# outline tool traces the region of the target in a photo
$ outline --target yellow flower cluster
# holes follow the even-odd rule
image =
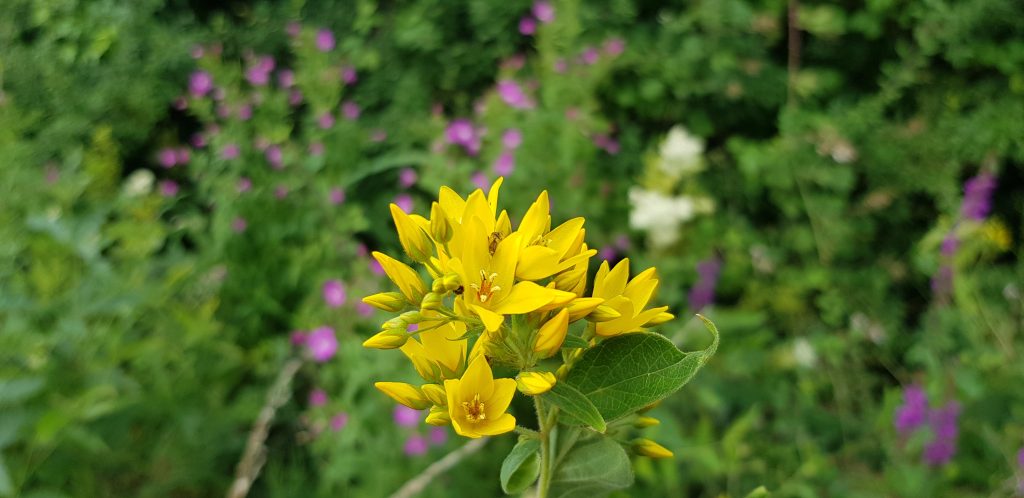
[[[430,219],[408,214],[393,204],[389,207],[406,256],[423,267],[423,273],[383,253],[372,253],[399,291],[379,293],[364,298],[365,303],[398,315],[383,323],[381,331],[363,343],[368,348],[401,349],[426,383],[420,386],[393,382],[377,382],[376,387],[397,401],[415,409],[430,409],[426,422],[437,425],[452,424],[458,434],[472,438],[513,431],[516,419],[506,412],[517,386],[526,395],[539,395],[552,389],[576,355],[567,351],[557,376],[538,367],[538,362],[561,352],[571,323],[585,319],[592,322],[585,340],[639,331],[672,318],[665,307],[646,309],[659,284],[654,269],[646,270],[630,280],[628,259],[611,268],[605,261],[597,274],[591,295],[586,295],[588,264],[596,252],[585,244],[584,218],[573,218],[553,228],[547,192],[541,193],[514,230],[509,214],[497,206],[502,181],[500,177],[486,193],[478,189],[465,198],[444,186],[430,209]],[[517,379],[493,377],[491,363],[517,370]]]

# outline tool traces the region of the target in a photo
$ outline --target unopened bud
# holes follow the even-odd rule
[[[674,455],[671,451],[657,443],[649,439],[644,438],[640,438],[633,441],[632,447],[635,452],[640,455],[658,459],[674,457]]]
[[[569,312],[564,307],[561,311],[542,325],[538,331],[535,343],[533,347],[533,351],[539,353],[540,357],[545,358],[553,356],[560,350],[568,332]]]
[[[409,311],[402,314],[399,317],[403,322],[410,325],[414,324],[418,324],[426,319],[420,311],[416,310],[412,311]]]
[[[511,222],[507,211],[503,210],[496,221],[494,231],[501,234],[503,238],[511,234]]]
[[[412,385],[398,382],[376,382],[374,386],[399,403],[416,410],[422,410],[432,405],[419,389]]]
[[[601,304],[594,309],[591,313],[586,316],[587,320],[593,322],[604,322],[616,319],[622,316],[617,310],[607,305]]]
[[[573,322],[585,317],[593,311],[598,306],[602,304],[605,300],[601,298],[589,297],[585,297],[581,298],[577,298],[568,304],[567,308],[569,312],[569,321]]]
[[[399,329],[389,329],[380,332],[363,342],[363,346],[367,348],[378,349],[396,349],[405,345],[410,336],[403,330]]]
[[[401,245],[410,258],[415,261],[421,263],[429,261],[433,253],[433,246],[428,235],[423,230],[411,217],[395,204],[390,205],[391,212],[399,237]]]
[[[452,236],[452,227],[450,222],[443,209],[438,202],[433,202],[431,207],[430,220],[430,228],[431,234],[436,242],[443,244],[449,241]]]
[[[362,301],[367,304],[381,310],[389,312],[397,312],[402,310],[407,304],[402,294],[398,292],[383,292],[364,297]]]
[[[633,426],[637,428],[645,428],[655,426],[660,424],[660,420],[653,417],[645,416],[640,416],[633,422]]]
[[[452,422],[448,411],[446,408],[439,406],[433,406],[430,410],[425,420],[427,424],[435,426],[445,426]]]
[[[675,318],[673,314],[666,312],[661,312],[647,322],[642,325],[642,327],[653,327],[667,322]]]
[[[405,331],[408,327],[409,323],[406,322],[401,315],[400,316],[391,318],[383,323],[381,327],[384,330],[390,330],[395,329]]]
[[[425,296],[420,304],[421,310],[437,310],[443,308],[443,296],[440,294],[434,292],[430,292]]]
[[[585,277],[587,273],[587,266],[582,266],[577,269],[572,269],[562,272],[555,276],[554,280],[556,288],[560,290],[571,291],[579,283],[581,279]]]
[[[557,381],[556,376],[550,372],[521,372],[516,379],[517,386],[520,392],[530,396],[542,394],[552,389]]]
[[[440,384],[424,384],[420,388],[425,397],[431,401],[436,406],[447,406],[447,397],[445,389]]]

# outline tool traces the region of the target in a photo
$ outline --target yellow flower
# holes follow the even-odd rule
[[[472,361],[461,380],[445,380],[444,384],[448,399],[448,412],[455,430],[458,434],[472,438],[495,435],[512,431],[515,426],[515,417],[506,412],[516,390],[516,382],[512,379],[494,379],[492,371],[484,356],[479,356]]]
[[[367,348],[378,349],[394,349],[402,347],[406,344],[409,339],[408,333],[401,329],[387,329],[376,334],[365,341],[362,345]]]
[[[444,426],[452,422],[448,411],[445,407],[439,406],[432,406],[425,420],[426,424],[437,426]]]
[[[557,381],[555,375],[550,372],[522,372],[517,376],[516,383],[519,391],[527,395],[539,395],[548,392],[553,388]]]
[[[375,387],[399,403],[416,410],[422,410],[433,405],[423,394],[419,389],[412,385],[398,382],[376,382]]]
[[[417,334],[419,339],[410,339],[401,347],[401,351],[410,359],[420,376],[429,382],[439,382],[444,379],[458,378],[465,364],[467,344],[467,339],[460,339],[465,333],[465,324],[458,322],[452,322],[431,330],[426,330]],[[430,322],[423,323],[429,326]]]
[[[658,459],[666,458],[670,458],[674,456],[673,452],[650,439],[640,438],[633,441],[633,448],[636,453],[640,455]]]
[[[401,245],[410,258],[415,261],[421,263],[427,261],[431,258],[433,253],[431,239],[421,227],[422,222],[418,223],[395,204],[391,203],[390,209],[399,237]]]
[[[515,282],[514,278],[519,249],[519,236],[515,233],[496,244],[491,243],[483,222],[476,217],[470,224],[463,241],[462,260],[452,260],[451,265],[460,275],[464,288],[461,298],[467,308],[479,316],[487,331],[494,332],[500,328],[504,320],[504,315],[521,314],[532,312],[555,301],[572,299],[574,294],[551,288],[546,288],[529,281]]]
[[[595,278],[593,296],[607,300],[604,304],[618,312],[621,317],[597,323],[596,332],[598,336],[607,337],[642,330],[644,325],[667,310],[668,306],[644,310],[657,289],[658,281],[655,269],[651,267],[629,281],[629,262],[628,258],[619,262],[614,268],[610,269],[607,261],[603,262]]]
[[[416,271],[404,264],[380,252],[373,252],[372,255],[379,263],[389,278],[399,289],[408,302],[414,305],[418,305],[427,292],[426,286],[420,278]]]
[[[516,233],[520,235],[521,250],[518,256],[519,260],[516,270],[516,277],[523,280],[539,280],[576,266],[581,263],[585,266],[588,259],[598,251],[585,249],[571,254],[570,249],[575,248],[580,249],[576,242],[581,241],[581,235],[584,219],[580,217],[569,220],[553,230],[550,229],[551,220],[549,212],[550,206],[547,192],[543,191],[527,211]]]
[[[567,333],[569,320],[569,310],[564,308],[542,325],[538,331],[536,340],[532,351],[539,353],[542,358],[547,358],[552,356],[559,351],[565,339]]]
[[[367,304],[384,311],[392,312],[396,312],[400,311],[408,304],[402,294],[397,292],[383,292],[364,297],[362,301]]]

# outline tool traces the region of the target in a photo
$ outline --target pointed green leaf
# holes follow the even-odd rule
[[[712,344],[703,351],[684,353],[663,336],[651,333],[633,333],[610,338],[587,351],[570,372],[564,383],[574,387],[595,405],[605,421],[615,420],[668,396],[684,386],[717,350],[719,339],[718,331],[710,321],[698,314],[714,337]]]
[[[500,480],[503,491],[507,494],[515,494],[521,492],[534,483],[539,475],[540,463],[539,453],[540,441],[536,439],[525,439],[520,441],[507,456],[502,465],[500,472]]]
[[[633,475],[628,455],[618,443],[606,437],[597,438],[578,444],[563,458],[555,470],[549,494],[550,498],[593,498],[605,495],[613,491],[627,488],[633,484]]]
[[[599,432],[604,432],[606,428],[605,422],[598,410],[590,400],[576,389],[560,381],[549,391],[541,395],[541,399],[559,407],[568,417],[561,420],[572,425],[586,425]]]
[[[580,337],[572,334],[568,334],[565,339],[561,347],[563,349],[585,349],[589,347],[589,343]]]
[[[0,454],[0,497],[4,497],[13,495],[14,491],[12,482],[7,469],[3,460],[2,454]]]

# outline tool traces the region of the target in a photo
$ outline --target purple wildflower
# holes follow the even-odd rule
[[[567,61],[563,58],[559,58],[554,62],[553,67],[554,71],[559,74],[563,74],[567,71],[568,67]]]
[[[426,439],[419,435],[411,435],[406,441],[403,448],[404,453],[408,456],[419,456],[425,454],[428,449],[428,445]]]
[[[517,149],[522,144],[522,134],[520,130],[515,128],[512,128],[505,131],[502,136],[502,143],[504,148],[511,150]]]
[[[479,132],[468,119],[455,119],[448,126],[445,133],[446,139],[449,143],[461,146],[465,149],[468,154],[475,155],[479,152],[481,145],[481,138]]]
[[[923,425],[926,421],[928,409],[928,402],[926,394],[920,386],[912,385],[905,388],[903,394],[903,404],[896,409],[894,419],[894,425],[897,431],[900,435],[905,437]]]
[[[164,148],[159,151],[157,159],[159,164],[165,168],[170,168],[174,167],[177,163],[177,152],[172,148]]]
[[[616,249],[612,246],[607,245],[602,247],[599,251],[598,256],[601,260],[611,262],[617,258],[617,253]]]
[[[532,13],[535,18],[542,23],[546,24],[552,22],[555,17],[555,10],[549,1],[538,1],[533,6],[531,10]]]
[[[241,217],[237,217],[232,220],[231,225],[232,230],[237,233],[241,233],[247,230],[247,220]]]
[[[231,160],[235,159],[239,156],[240,152],[240,147],[236,144],[232,143],[224,146],[221,152],[221,158],[227,160]]]
[[[263,70],[258,66],[252,66],[246,72],[246,80],[251,84],[255,86],[265,86],[269,81],[269,73]]]
[[[518,83],[512,80],[503,80],[498,82],[497,87],[497,91],[499,95],[505,103],[514,108],[521,109],[527,109],[533,107],[533,103],[531,102]]]
[[[329,196],[329,200],[332,205],[338,205],[344,202],[345,198],[345,192],[341,188],[335,187],[330,190]]]
[[[441,445],[445,444],[448,438],[448,433],[445,427],[432,426],[429,431],[429,439],[431,444],[436,445]]]
[[[250,191],[252,187],[252,180],[247,177],[242,177],[238,180],[236,188],[239,193],[245,193]]]
[[[600,55],[597,49],[593,47],[587,47],[584,51],[581,56],[581,61],[586,65],[591,65],[595,64],[598,60]]]
[[[189,92],[196,98],[202,97],[209,93],[213,88],[213,78],[208,72],[200,70],[192,73],[189,80]]]
[[[347,297],[345,286],[340,280],[332,279],[324,283],[322,290],[324,302],[331,308],[338,308],[345,304]]]
[[[295,76],[293,70],[282,70],[278,75],[278,83],[280,87],[285,88],[290,88],[294,86],[295,80]]]
[[[308,401],[310,406],[316,407],[324,406],[327,402],[327,395],[325,391],[319,388],[317,388],[310,392]]]
[[[289,193],[289,188],[285,185],[276,185],[274,192],[275,197],[279,199],[283,199],[287,197]]]
[[[301,331],[295,330],[290,335],[290,341],[292,345],[296,346],[300,346],[305,344],[308,337],[308,333]]]
[[[323,155],[325,148],[324,144],[321,142],[314,142],[309,145],[308,150],[309,154],[313,156],[319,156]]]
[[[274,169],[281,169],[283,166],[283,153],[281,147],[277,145],[272,145],[267,147],[265,151],[265,156],[267,160]]]
[[[929,465],[936,466],[946,465],[952,459],[956,452],[956,441],[958,433],[958,419],[960,412],[960,405],[954,401],[930,413],[930,421],[935,438],[924,448],[924,459]]]
[[[351,101],[347,101],[342,104],[342,115],[348,120],[352,121],[358,119],[361,113],[359,105]]]
[[[379,276],[383,276],[385,273],[381,265],[378,261],[374,259],[369,259],[369,265],[372,273]]]
[[[332,32],[326,29],[321,29],[316,33],[315,40],[316,47],[323,52],[327,52],[333,50],[335,46],[335,38]]]
[[[333,328],[325,326],[317,328],[310,332],[306,342],[306,346],[314,361],[322,363],[331,359],[337,353],[338,343]]]
[[[514,171],[515,163],[514,155],[510,152],[505,151],[501,153],[495,161],[492,166],[493,171],[499,176],[508,176]]]
[[[988,172],[984,172],[966,181],[964,188],[964,197],[961,207],[961,216],[966,219],[977,221],[981,221],[985,219],[991,210],[992,195],[996,187],[996,179],[994,175]]]
[[[349,417],[346,412],[339,412],[333,416],[330,420],[329,424],[332,431],[337,432],[343,429],[347,425]]]
[[[521,34],[527,36],[533,35],[536,31],[536,21],[531,17],[527,16],[522,18],[519,22],[518,29]]]
[[[620,38],[613,38],[605,41],[602,48],[605,53],[610,56],[615,57],[622,54],[625,49],[625,41]]]
[[[376,308],[368,304],[361,302],[356,304],[357,311],[359,315],[365,317],[369,317],[375,314]]]
[[[237,113],[237,117],[242,121],[247,121],[251,118],[253,113],[251,105],[247,104],[242,104],[238,109]]]
[[[405,406],[403,405],[396,405],[393,411],[393,418],[396,425],[403,427],[414,427],[419,425],[421,412]]]
[[[474,185],[481,189],[486,189],[491,184],[487,177],[483,172],[478,171],[471,176],[471,180]]]
[[[405,212],[408,213],[412,212],[413,208],[413,201],[412,197],[407,194],[402,193],[396,196],[393,202],[401,209]]]
[[[201,133],[195,133],[190,137],[190,142],[194,147],[199,148],[204,148],[207,144],[207,140],[205,136]]]
[[[179,190],[179,187],[177,183],[171,180],[164,180],[159,183],[159,190],[162,196],[167,197],[172,197],[178,194]]]
[[[415,169],[411,168],[404,168],[399,175],[399,185],[403,188],[409,188],[416,184],[418,179],[418,175]]]
[[[328,129],[334,126],[335,122],[335,117],[329,112],[325,112],[319,116],[317,121],[318,125],[321,129]]]
[[[688,294],[688,301],[690,309],[698,311],[709,305],[713,302],[716,287],[721,268],[721,260],[716,257],[711,258],[698,262],[696,268],[698,275],[698,280]]]
[[[296,89],[292,89],[289,93],[288,101],[290,106],[297,106],[301,104],[304,100],[303,95],[300,91]]]
[[[297,21],[291,21],[286,24],[286,32],[289,36],[293,37],[297,37],[301,32],[301,24]]]
[[[351,85],[355,84],[358,80],[358,75],[356,69],[352,66],[345,66],[342,70],[342,78],[343,82],[347,85]]]

